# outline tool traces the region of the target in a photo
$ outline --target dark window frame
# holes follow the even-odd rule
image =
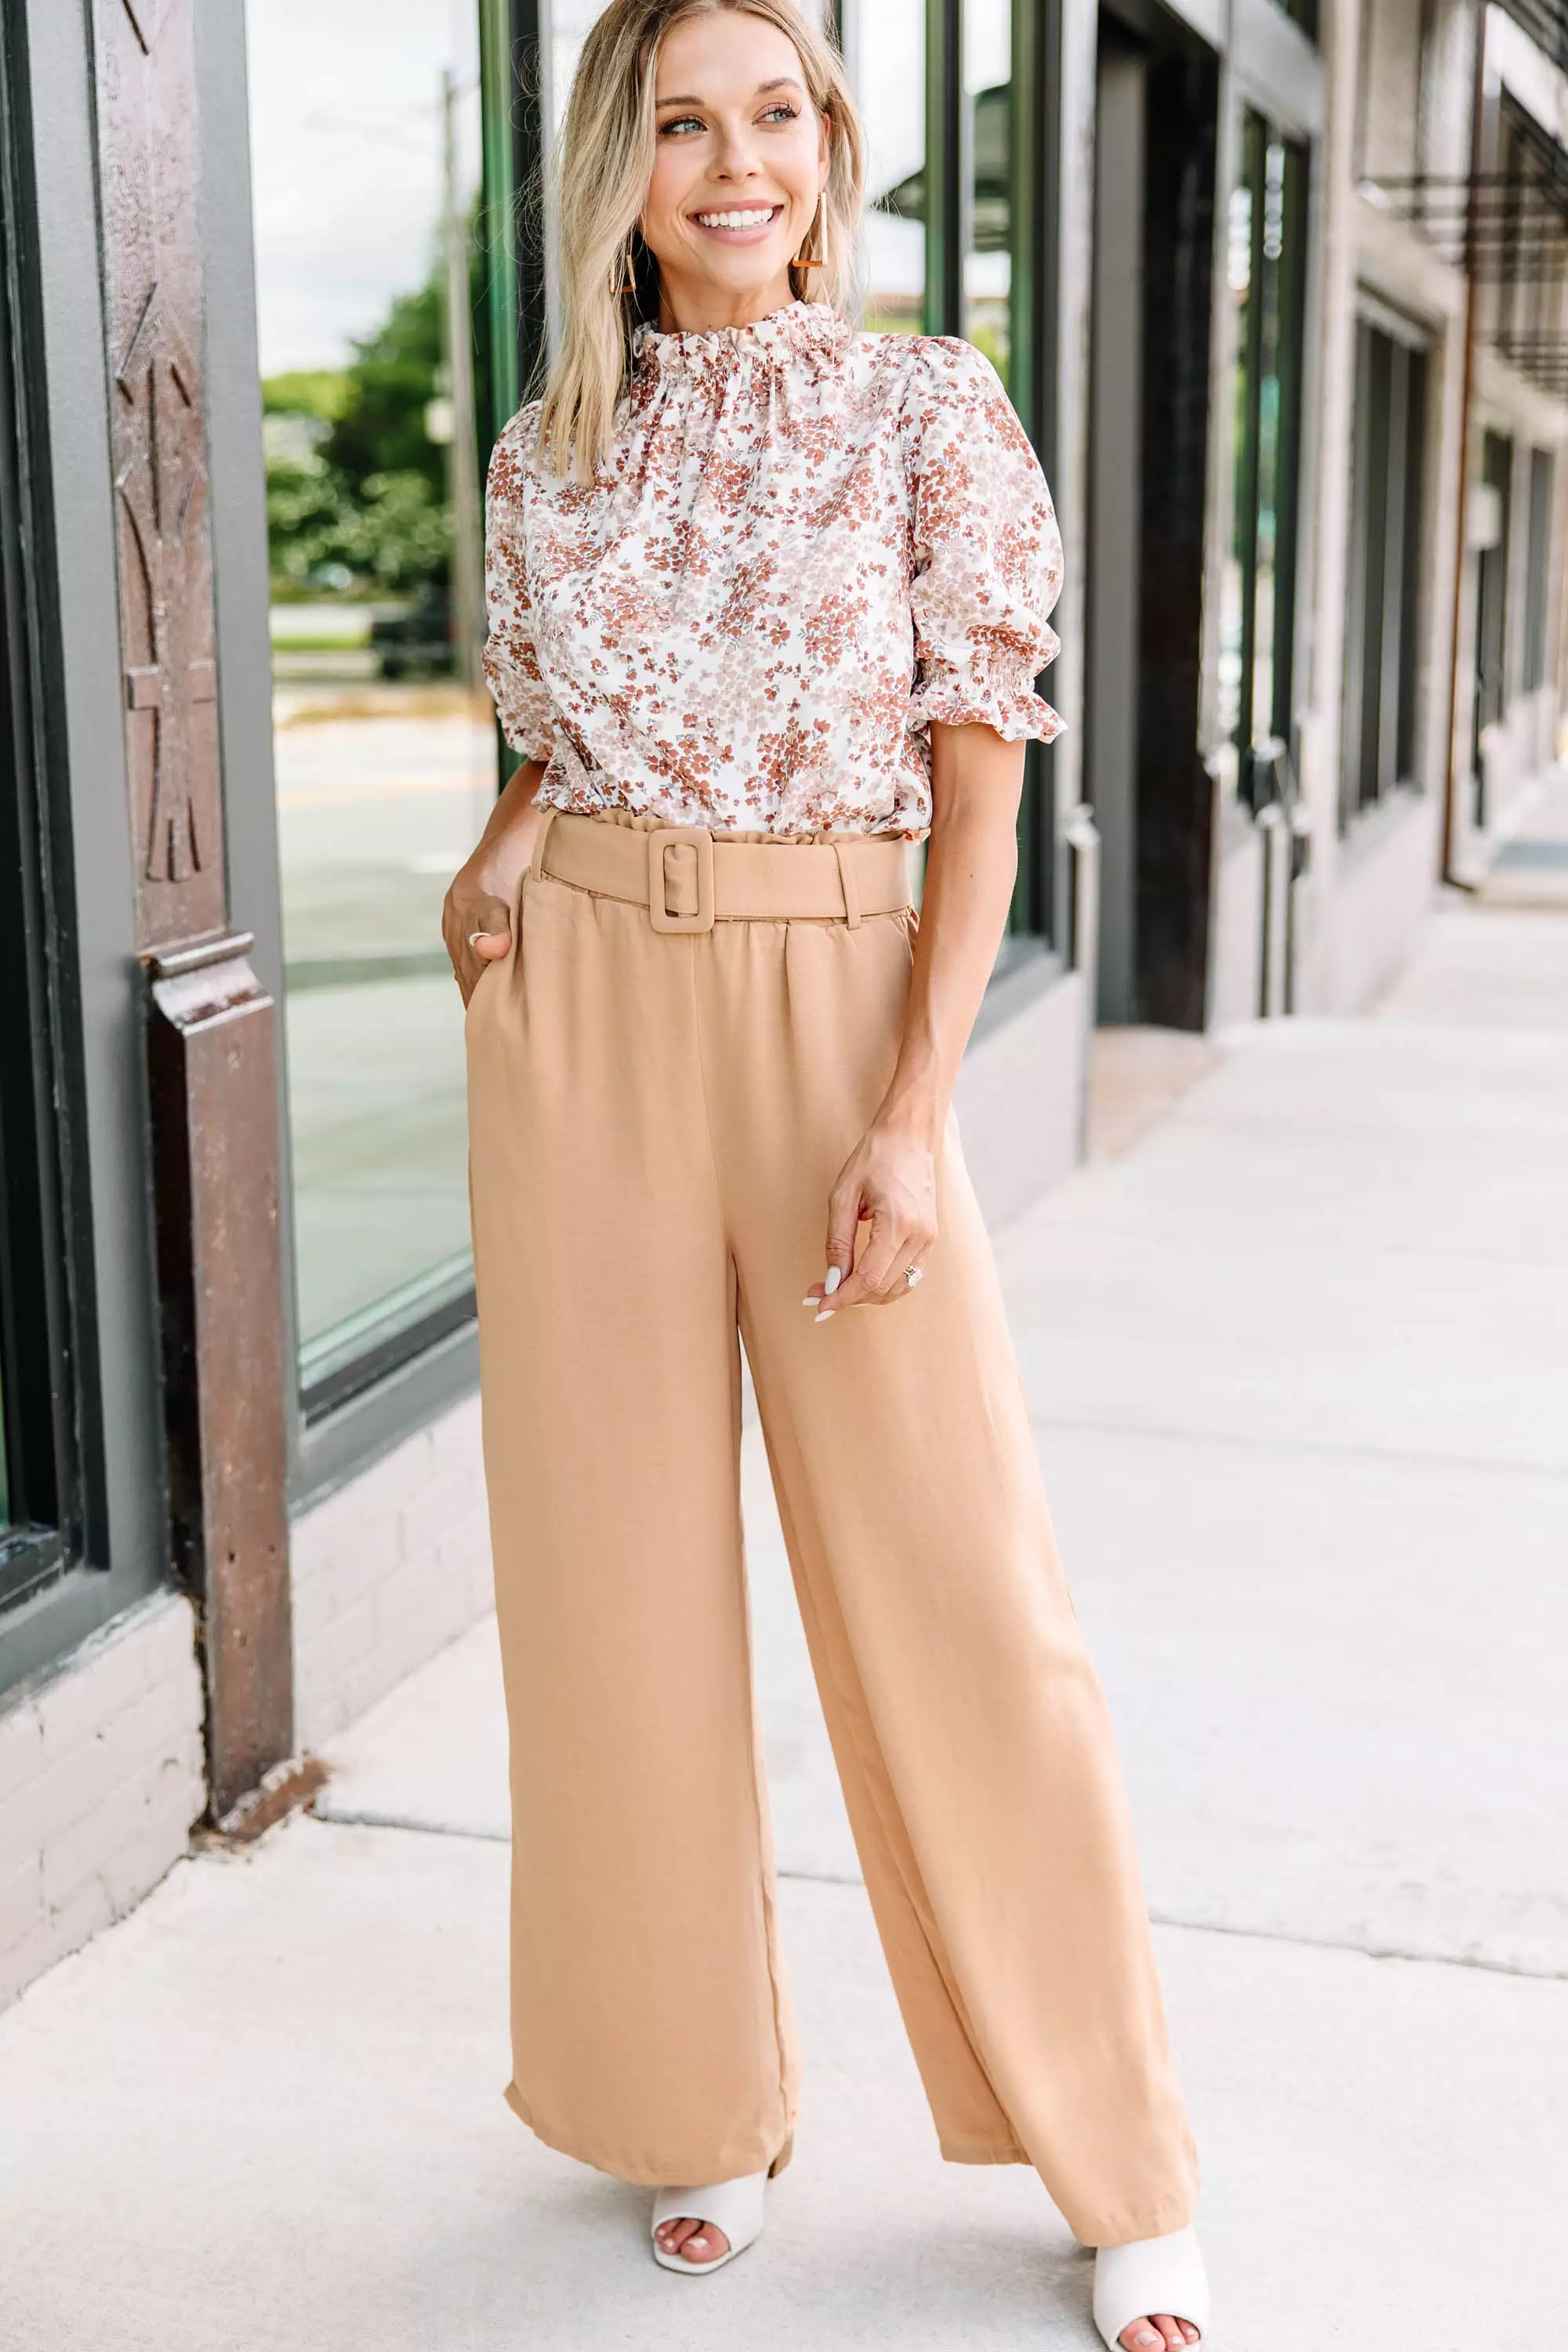
[[[0,34],[0,752],[11,773],[0,798],[0,1612],[14,1609],[59,1579],[81,1549],[83,1515],[72,1268],[65,1231],[61,1069],[66,1042],[52,945],[62,935],[55,907],[47,743],[44,729],[48,612],[58,609],[47,531],[40,529],[35,497],[37,426],[16,360],[37,321],[23,248],[27,218],[25,72],[18,72],[19,27]]]
[[[1522,691],[1534,693],[1546,684],[1549,677],[1548,635],[1551,597],[1551,554],[1555,481],[1555,459],[1553,451],[1532,446],[1529,452],[1527,544],[1522,656]]]
[[[1293,719],[1302,448],[1302,364],[1310,217],[1310,147],[1256,104],[1245,102],[1237,184],[1251,190],[1250,275],[1237,370],[1239,441],[1233,453],[1236,484],[1232,530],[1239,547],[1242,591],[1239,706],[1235,733],[1239,797],[1255,814],[1278,793],[1278,763],[1273,747],[1282,742],[1294,757]],[[1274,601],[1270,646],[1271,706],[1266,715],[1257,709],[1258,542],[1261,520],[1262,387],[1266,331],[1272,326],[1279,403],[1274,455]],[[1274,144],[1283,150],[1280,252],[1268,255],[1268,155]]]
[[[1421,585],[1429,373],[1428,345],[1424,336],[1397,332],[1380,307],[1377,317],[1363,309],[1357,316],[1352,442],[1350,554],[1343,673],[1339,826],[1342,835],[1363,812],[1386,800],[1394,790],[1419,788],[1417,685],[1423,609]]]
[[[1479,475],[1483,484],[1498,492],[1500,507],[1500,534],[1496,545],[1478,551],[1474,623],[1475,674],[1471,726],[1476,823],[1487,824],[1486,772],[1481,751],[1482,731],[1505,719],[1510,702],[1508,667],[1514,618],[1510,607],[1515,439],[1488,427],[1480,436]]]
[[[22,0],[0,13],[6,220],[13,233],[6,287],[11,331],[28,357],[17,390],[12,447],[22,451],[20,510],[32,612],[31,726],[35,868],[41,868],[55,1233],[46,1237],[63,1291],[57,1371],[67,1433],[57,1484],[62,1547],[47,1579],[0,1615],[0,1692],[46,1673],[102,1625],[169,1582],[168,1513],[148,1164],[143,982],[134,931],[131,824],[124,763],[123,688],[117,659],[118,623],[108,373],[103,336],[89,16],[51,0]]]
[[[1011,216],[1010,394],[1048,478],[1055,473],[1057,428],[1056,341],[1058,320],[1062,0],[1012,0],[1008,171]],[[963,272],[973,212],[973,163],[963,78],[962,0],[926,0],[926,331],[961,338],[963,320]],[[1069,861],[1060,854],[1061,821],[1048,746],[1031,740],[1026,746],[1018,824],[1018,874],[998,971],[1011,970],[1019,953],[1037,948],[1055,952],[1068,937]]]

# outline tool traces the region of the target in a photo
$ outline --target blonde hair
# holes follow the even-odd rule
[[[820,300],[842,313],[850,295],[864,179],[864,137],[838,55],[790,0],[613,0],[588,32],[572,86],[559,151],[556,181],[562,325],[559,347],[546,377],[539,425],[539,456],[553,475],[592,478],[611,446],[617,407],[630,379],[633,333],[657,279],[657,266],[637,230],[654,168],[656,73],[662,37],[678,22],[726,8],[752,16],[784,32],[799,55],[810,103],[829,127],[828,176],[806,247],[822,267],[808,273],[792,263],[791,282],[797,298]]]

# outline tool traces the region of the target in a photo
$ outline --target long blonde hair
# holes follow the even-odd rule
[[[811,105],[829,124],[829,173],[807,246],[823,266],[808,273],[791,264],[795,294],[844,310],[850,294],[865,170],[863,133],[838,55],[790,0],[613,0],[589,30],[574,76],[559,148],[556,178],[562,327],[559,346],[546,378],[539,426],[539,457],[555,476],[591,478],[610,447],[617,406],[629,381],[633,330],[651,307],[658,268],[636,228],[652,175],[656,133],[654,98],[659,46],[671,25],[728,7],[776,26],[797,49]]]

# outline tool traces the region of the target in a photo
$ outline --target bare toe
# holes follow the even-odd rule
[[[664,2250],[695,2264],[711,2263],[729,2251],[729,2241],[723,2232],[698,2219],[681,2217],[661,2227],[660,2239]]]
[[[1148,2318],[1131,2321],[1118,2338],[1125,2352],[1162,2352],[1163,2336]]]

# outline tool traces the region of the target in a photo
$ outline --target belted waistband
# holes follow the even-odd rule
[[[899,911],[911,905],[908,842],[891,835],[846,835],[818,843],[735,841],[700,827],[663,826],[641,831],[564,811],[548,812],[535,845],[532,874],[646,908],[654,930],[673,933],[702,933],[722,919],[837,919],[854,927],[865,917]]]

